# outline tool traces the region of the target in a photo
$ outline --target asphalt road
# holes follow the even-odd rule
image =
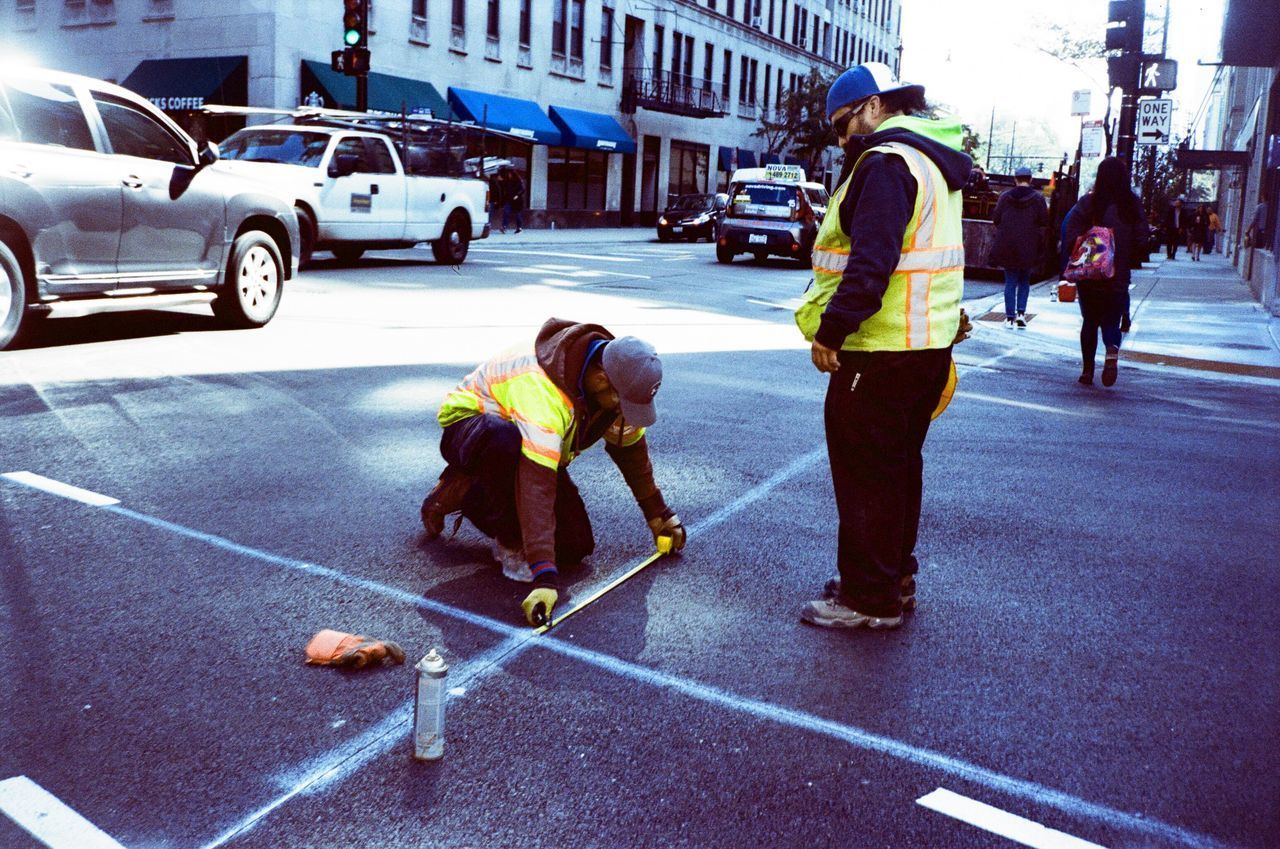
[[[1075,351],[985,322],[958,350],[960,393],[927,440],[919,611],[893,633],[830,632],[800,625],[797,614],[834,568],[834,518],[821,424],[822,384],[789,317],[809,274],[788,262],[716,264],[711,245],[598,242],[542,248],[493,238],[456,270],[431,264],[428,250],[376,255],[349,269],[322,260],[288,288],[279,317],[262,331],[216,332],[205,309],[54,320],[33,348],[0,354],[0,473],[25,471],[119,500],[96,506],[0,477],[0,783],[23,775],[129,849],[324,847],[981,847],[1018,846],[989,810],[969,822],[935,809],[960,796],[1024,819],[1018,839],[1036,847],[1273,847],[1280,820],[1279,632],[1277,386],[1126,365],[1114,390],[1078,387]],[[532,331],[549,315],[594,321],[656,343],[666,372],[651,440],[659,484],[693,532],[683,557],[662,559],[546,635],[534,638],[519,620],[522,587],[504,580],[474,528],[441,543],[421,541],[417,506],[442,467],[434,413],[442,394],[478,361]],[[601,449],[574,462],[599,542],[562,609],[646,557],[652,545],[638,510]],[[450,663],[446,758],[434,764],[411,759],[412,661],[434,646]],[[407,665],[352,673],[304,666],[303,646],[322,627],[397,639],[411,656]],[[0,847],[87,847],[67,837],[33,840],[10,819],[25,799],[0,792]],[[996,287],[976,282],[967,293],[979,311]]]

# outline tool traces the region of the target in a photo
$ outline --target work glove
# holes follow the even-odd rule
[[[522,610],[529,625],[539,627],[551,622],[553,609],[558,599],[558,593],[556,589],[544,586],[539,586],[531,591],[521,603]]]
[[[655,545],[661,553],[667,553],[671,551],[680,551],[684,548],[687,536],[685,528],[677,514],[668,507],[661,515],[648,519],[647,523],[654,537]]]
[[[326,629],[317,633],[306,646],[306,663],[310,664],[361,668],[367,665],[390,661],[396,664],[404,663],[405,653],[396,642],[379,640],[363,635],[356,635]]]
[[[965,310],[961,307],[960,314],[960,323],[952,344],[957,344],[969,338],[973,328],[973,326]]]

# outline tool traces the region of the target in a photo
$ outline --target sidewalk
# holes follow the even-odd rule
[[[1271,318],[1253,298],[1234,267],[1221,255],[1206,255],[1197,263],[1183,249],[1176,260],[1167,260],[1162,254],[1133,274],[1131,290],[1132,329],[1124,338],[1120,358],[1125,361],[1276,380],[1280,380],[1280,320]],[[1078,351],[1080,320],[1078,304],[1049,301],[1049,293],[1056,280],[1034,286],[1028,308],[1029,321],[1027,331],[1009,330],[1005,332],[1052,340]],[[1003,322],[1003,296],[986,305],[990,310],[980,317],[987,322]]]

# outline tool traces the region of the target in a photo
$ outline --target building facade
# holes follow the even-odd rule
[[[769,150],[758,130],[781,96],[816,68],[828,75],[865,60],[899,67],[901,0],[371,0],[369,108],[427,113],[484,124],[505,134],[486,155],[506,158],[523,174],[528,190],[528,214],[533,224],[566,226],[649,224],[672,195],[721,189],[734,168],[787,158],[788,150]],[[200,106],[215,103],[280,108],[306,104],[354,108],[354,80],[330,70],[330,53],[342,46],[342,0],[226,0],[217,4],[179,0],[17,0],[6,7],[8,44],[42,65],[120,82],[150,98],[198,135],[219,139],[240,124],[234,119],[202,116]]]
[[[1222,44],[1224,79],[1212,108],[1216,111],[1215,145],[1219,151],[1238,154],[1243,165],[1221,171],[1218,189],[1219,214],[1224,228],[1225,249],[1253,293],[1271,314],[1280,316],[1280,18],[1273,0],[1228,0],[1225,17]]]

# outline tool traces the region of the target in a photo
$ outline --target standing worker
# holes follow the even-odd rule
[[[828,92],[826,111],[845,154],[844,171],[816,239],[813,254],[814,281],[796,314],[797,325],[812,343],[811,359],[820,372],[830,374],[824,418],[838,516],[838,580],[829,581],[823,598],[806,604],[801,619],[823,627],[893,628],[901,625],[903,610],[914,607],[916,560],[914,553],[921,508],[923,443],[951,371],[951,345],[962,336],[963,241],[961,191],[972,169],[972,159],[961,151],[962,125],[954,119],[933,120],[912,115],[925,109],[923,86],[898,83],[886,65],[873,62],[854,67],[837,78]]]
[[[1181,242],[1187,222],[1182,200],[1180,197],[1175,199],[1166,212],[1164,224],[1164,235],[1166,243],[1166,257],[1171,260],[1176,259],[1177,250]]]
[[[992,219],[996,229],[996,236],[987,264],[1004,268],[1005,278],[1005,327],[1026,329],[1025,312],[1029,295],[1031,271],[1040,263],[1048,218],[1048,210],[1043,194],[1031,186],[1032,174],[1030,168],[1023,166],[1015,170],[1015,187],[1003,193],[998,200]]]
[[[436,419],[443,428],[440,450],[448,465],[421,506],[421,518],[429,540],[441,535],[447,515],[458,511],[494,541],[495,554],[508,578],[535,585],[521,606],[531,625],[547,621],[558,598],[558,568],[576,566],[594,550],[594,536],[583,501],[567,470],[568,463],[600,439],[636,498],[656,543],[665,537],[676,552],[684,547],[686,532],[678,516],[666,504],[655,482],[644,429],[656,421],[655,397],[662,379],[661,363],[651,345],[635,337],[616,338],[602,326],[552,318],[546,321],[532,342],[519,345],[478,366],[445,399]]]

